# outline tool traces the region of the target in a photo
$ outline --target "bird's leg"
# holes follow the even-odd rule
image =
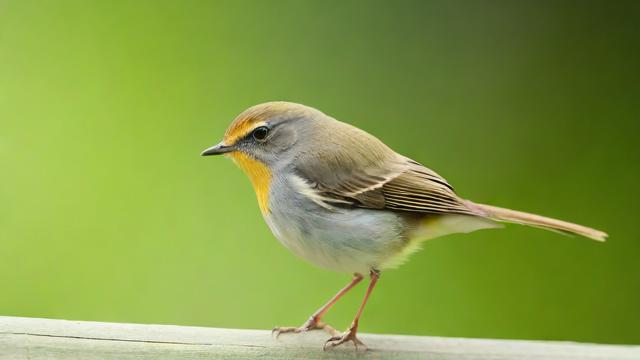
[[[359,320],[366,305],[367,301],[373,290],[380,276],[380,271],[372,269],[370,272],[370,282],[362,302],[350,327],[343,333],[332,337],[326,341],[323,349],[331,348],[342,344],[349,341],[353,342],[358,352],[359,346],[363,346],[366,351],[366,345],[356,337]]]
[[[272,330],[272,333],[277,339],[280,334],[285,333],[300,333],[316,329],[322,329],[334,336],[339,333],[333,328],[327,324],[321,322],[321,319],[336,302],[345,294],[359,283],[363,278],[363,274],[355,273],[353,278],[349,284],[348,284],[337,293],[324,305],[313,314],[310,317],[301,327],[277,327]]]

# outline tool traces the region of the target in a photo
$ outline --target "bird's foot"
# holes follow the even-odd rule
[[[325,342],[323,349],[325,351],[329,348],[335,347],[350,341],[354,344],[356,351],[367,351],[367,346],[363,342],[358,339],[356,335],[357,331],[357,325],[352,325],[348,330],[341,334],[333,336]]]
[[[334,337],[340,333],[335,329],[329,325],[317,320],[313,316],[302,325],[303,326],[297,327],[275,327],[272,331],[272,336],[275,336],[276,340],[281,334],[290,333],[302,333],[307,332],[313,330],[322,329]]]

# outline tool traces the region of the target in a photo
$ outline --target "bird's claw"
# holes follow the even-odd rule
[[[311,328],[304,326],[300,326],[302,327],[276,327],[272,330],[271,335],[277,339],[278,339],[281,334],[288,333],[300,333],[307,332],[307,331],[315,329],[315,327]]]
[[[324,330],[331,335],[335,336],[338,332],[334,328],[329,325],[311,318],[305,322],[302,326],[298,327],[275,327],[272,331],[272,335],[277,340],[281,334],[290,333],[302,333],[314,330],[320,329]]]
[[[367,346],[360,340],[356,337],[357,328],[352,327],[343,333],[332,337],[326,341],[323,347],[323,350],[327,351],[327,349],[335,347],[350,341],[354,344],[356,351],[360,351],[361,348],[363,351],[367,350]]]

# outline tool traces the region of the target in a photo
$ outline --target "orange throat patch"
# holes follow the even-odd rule
[[[233,160],[245,173],[249,178],[255,191],[260,209],[264,216],[269,213],[269,194],[271,179],[272,175],[268,167],[263,163],[249,156],[242,152],[235,151],[229,154]]]

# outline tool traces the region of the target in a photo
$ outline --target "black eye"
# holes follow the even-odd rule
[[[255,140],[262,141],[267,137],[269,130],[270,129],[265,126],[261,126],[253,130],[252,135]]]

